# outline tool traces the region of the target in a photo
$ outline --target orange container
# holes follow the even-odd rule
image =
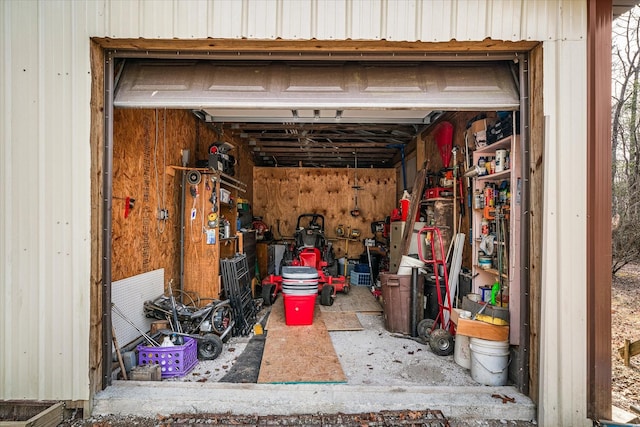
[[[285,314],[285,322],[287,326],[306,325],[311,325],[313,322],[314,313],[316,298],[316,294],[310,295],[304,295],[300,296],[283,294]]]

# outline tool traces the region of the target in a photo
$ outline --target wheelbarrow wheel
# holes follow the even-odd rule
[[[417,333],[420,338],[428,340],[431,334],[432,329],[434,324],[435,324],[435,320],[431,319],[423,319],[418,323],[417,328]]]
[[[273,284],[264,284],[266,285],[262,285],[262,296],[264,303],[265,306],[271,306],[275,301],[277,297],[277,289],[275,285]]]
[[[351,290],[351,286],[347,284],[346,283],[343,287],[342,291],[345,295],[349,294],[350,290]]]
[[[199,360],[213,360],[217,358],[221,353],[223,348],[223,343],[222,339],[218,336],[214,334],[207,334],[198,339],[197,347],[198,355]]]
[[[453,336],[447,331],[443,329],[435,329],[431,334],[429,341],[430,347],[434,354],[441,356],[446,356],[451,355],[454,351],[454,343]]]
[[[334,300],[333,295],[334,287],[331,285],[326,285],[322,287],[321,294],[321,305],[327,306],[331,306],[333,304]]]

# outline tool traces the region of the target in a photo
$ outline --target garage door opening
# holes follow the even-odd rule
[[[387,261],[376,260],[378,271],[396,272],[391,258],[393,234],[403,236],[408,217],[397,217],[403,190],[414,191],[415,178],[424,172],[412,222],[425,223],[444,216],[450,221],[441,227],[466,233],[467,246],[462,252],[469,270],[462,280],[469,280],[469,294],[479,293],[494,272],[479,271],[478,249],[481,243],[484,212],[465,203],[470,191],[474,194],[493,180],[484,173],[463,177],[483,160],[497,156],[496,150],[509,150],[512,174],[496,175],[496,202],[507,187],[514,205],[527,200],[521,170],[516,175],[526,138],[518,135],[520,102],[523,80],[512,78],[522,72],[506,62],[450,64],[415,63],[365,64],[355,62],[320,64],[281,62],[236,63],[191,61],[166,63],[125,58],[114,64],[112,131],[113,179],[108,185],[108,211],[113,213],[105,240],[109,242],[109,284],[163,268],[162,292],[171,278],[179,296],[219,297],[224,288],[219,261],[246,247],[254,248],[258,291],[262,279],[281,264],[270,258],[283,254],[297,231],[297,220],[304,214],[322,215],[326,222],[324,229],[341,272],[360,277],[361,272],[349,268],[366,264],[372,270],[371,249],[378,249],[378,238],[385,239]],[[524,224],[515,221],[521,212],[514,208],[486,234],[503,234],[494,244],[520,248]],[[482,148],[471,131],[472,123],[488,133],[496,131],[496,124],[513,129],[495,137],[501,148]],[[526,260],[513,250],[498,276],[513,280]],[[437,147],[434,131],[443,122],[451,123],[454,130],[450,148]],[[514,356],[523,351],[523,311],[516,311],[518,335],[511,344]],[[522,373],[528,363],[521,358],[510,367],[518,388],[527,389]],[[215,243],[206,242],[206,229],[215,229]],[[455,169],[456,185],[452,187],[447,169]],[[228,191],[233,204],[209,199],[226,197]],[[190,171],[199,171],[200,182],[188,175]],[[520,302],[510,298],[510,307],[520,306]],[[492,85],[479,81],[489,75]],[[396,345],[401,348],[408,343],[400,339]],[[448,70],[439,76],[432,69]],[[220,233],[228,221],[230,231]],[[512,241],[505,240],[507,227]],[[201,169],[219,169],[210,174]]]

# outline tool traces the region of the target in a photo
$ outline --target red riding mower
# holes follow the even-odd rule
[[[318,289],[321,297],[320,304],[327,306],[332,305],[337,292],[349,293],[350,287],[344,276],[338,276],[338,264],[334,254],[332,244],[328,242],[324,234],[324,216],[320,214],[303,214],[298,217],[293,243],[289,244],[284,254],[280,267],[281,272],[283,266],[304,266],[316,268],[318,275]],[[282,289],[282,276],[272,274],[262,280],[262,295],[265,305],[270,305],[274,303],[278,294]],[[309,221],[305,227],[300,226],[303,220]]]

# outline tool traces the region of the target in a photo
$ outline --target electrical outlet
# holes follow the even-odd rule
[[[162,209],[158,209],[157,215],[157,219],[165,221],[169,219],[169,213],[167,209],[161,208]]]

